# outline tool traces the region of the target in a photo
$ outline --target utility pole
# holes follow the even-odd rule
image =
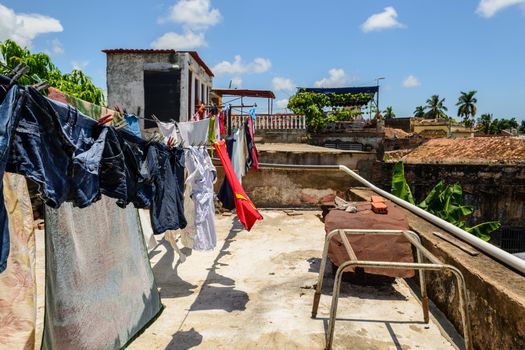
[[[380,77],[375,79],[376,81],[377,90],[376,101],[377,113],[380,113],[379,102],[379,81],[385,79],[385,77]]]

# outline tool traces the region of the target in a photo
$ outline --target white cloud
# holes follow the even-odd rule
[[[155,49],[194,49],[199,47],[208,46],[203,33],[195,33],[188,30],[183,34],[179,34],[174,32],[170,32],[166,33],[152,42],[151,47]]]
[[[170,21],[181,24],[187,28],[194,29],[205,29],[214,25],[220,22],[222,18],[219,10],[211,7],[210,0],[179,0],[175,5],[171,6],[167,17],[160,18],[159,21],[162,22]]]
[[[525,4],[525,0],[481,0],[476,10],[476,13],[481,16],[488,18],[494,16],[498,12],[508,7],[513,6],[519,4]]]
[[[408,75],[404,80],[402,84],[405,88],[413,88],[417,87],[421,85],[420,81],[413,75]]]
[[[371,15],[361,26],[362,32],[379,31],[384,29],[395,28],[402,28],[406,26],[397,20],[398,15],[394,7],[389,6],[385,8],[383,12]]]
[[[231,88],[241,88],[242,86],[242,78],[240,77],[233,77],[231,81]]]
[[[337,87],[341,87],[347,83],[349,79],[348,78],[345,73],[343,69],[339,69],[333,68],[329,70],[329,77],[321,79],[321,80],[315,82],[314,85],[316,87],[330,88]]]
[[[244,63],[240,55],[236,55],[233,62],[227,61],[223,61],[214,66],[212,70],[216,75],[227,74],[233,74],[256,73],[263,73],[267,71],[271,68],[271,60],[264,58],[255,58],[252,62]]]
[[[272,80],[272,85],[274,90],[279,91],[293,91],[295,86],[291,79],[286,78],[282,77],[274,77]]]
[[[51,42],[51,53],[55,55],[60,55],[64,53],[64,50],[61,42],[57,39],[53,39]]]
[[[54,32],[62,32],[63,28],[60,22],[54,18],[38,14],[32,14],[16,13],[11,9],[0,4],[0,41],[7,39],[15,40],[19,45],[26,46],[31,46],[32,40],[40,34]]]
[[[287,109],[288,101],[290,100],[286,99],[281,99],[276,101],[276,106],[280,109]]]
[[[85,61],[72,61],[71,64],[74,70],[79,70],[84,71],[87,66],[88,66],[89,62],[88,60],[83,60]]]

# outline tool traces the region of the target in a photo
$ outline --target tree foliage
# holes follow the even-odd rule
[[[343,110],[330,113],[325,112],[325,107],[345,107],[354,106],[359,107],[366,104],[371,100],[372,96],[366,93],[326,94],[312,92],[300,91],[289,99],[287,108],[298,114],[305,114],[306,122],[308,128],[313,131],[317,131],[321,130],[330,122],[341,120],[348,120],[357,114],[355,112]]]
[[[477,109],[476,105],[477,101],[475,94],[478,92],[474,90],[467,92],[462,92],[461,90],[456,106],[458,106],[458,110],[457,115],[463,118],[463,124],[467,127],[471,127],[475,125],[474,116],[476,115]]]
[[[521,129],[515,117],[508,119],[504,118],[500,119],[497,118],[493,119],[493,114],[482,114],[477,121],[477,128],[482,132],[487,135],[493,134],[491,135],[500,134],[504,130]],[[525,123],[522,122],[522,126],[525,127]]]
[[[423,201],[418,204],[418,207],[486,241],[490,240],[490,234],[502,226],[499,222],[494,221],[482,223],[472,227],[467,227],[465,223],[467,217],[473,213],[473,209],[463,205],[462,188],[460,184],[445,185],[444,181],[439,181],[435,186],[427,195]],[[404,174],[404,166],[403,162],[399,162],[394,165],[392,180],[392,185],[391,192],[396,196],[412,204],[415,204],[414,198]]]
[[[424,118],[425,116],[425,108],[422,106],[418,106],[414,109],[416,110],[413,112],[415,118]]]
[[[102,106],[105,102],[102,89],[98,88],[92,83],[91,79],[80,70],[74,70],[70,73],[63,74],[52,62],[49,56],[43,53],[31,53],[27,48],[19,46],[16,42],[9,39],[0,43],[0,74],[6,75],[20,63],[24,63],[28,65],[29,69],[28,73],[19,79],[19,83],[23,85],[29,85],[35,83],[35,81],[47,81],[49,85],[54,87],[70,95]]]
[[[394,114],[392,106],[388,106],[383,113],[383,118],[386,119],[392,119],[396,117],[395,112]]]
[[[446,112],[448,109],[444,104],[445,98],[440,99],[439,95],[434,95],[425,102],[427,103],[425,107],[426,111],[425,118],[430,119],[448,119]]]

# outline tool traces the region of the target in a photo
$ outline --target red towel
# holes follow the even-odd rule
[[[226,149],[225,142],[226,141],[222,140],[213,144],[214,148],[218,155],[224,169],[227,178],[230,184],[234,194],[235,206],[239,220],[244,226],[246,230],[250,231],[250,230],[257,220],[262,220],[263,218],[245,192],[236,176]]]

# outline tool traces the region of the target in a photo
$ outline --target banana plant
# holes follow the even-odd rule
[[[463,205],[463,194],[461,185],[459,183],[446,185],[443,181],[439,181],[427,195],[423,201],[418,204],[418,207],[486,241],[490,240],[490,234],[500,228],[501,224],[497,221],[485,222],[472,227],[467,227],[465,223],[467,217],[473,213],[473,209]],[[413,196],[404,174],[404,166],[403,162],[397,162],[394,166],[391,192],[396,196],[414,205],[415,203]]]

